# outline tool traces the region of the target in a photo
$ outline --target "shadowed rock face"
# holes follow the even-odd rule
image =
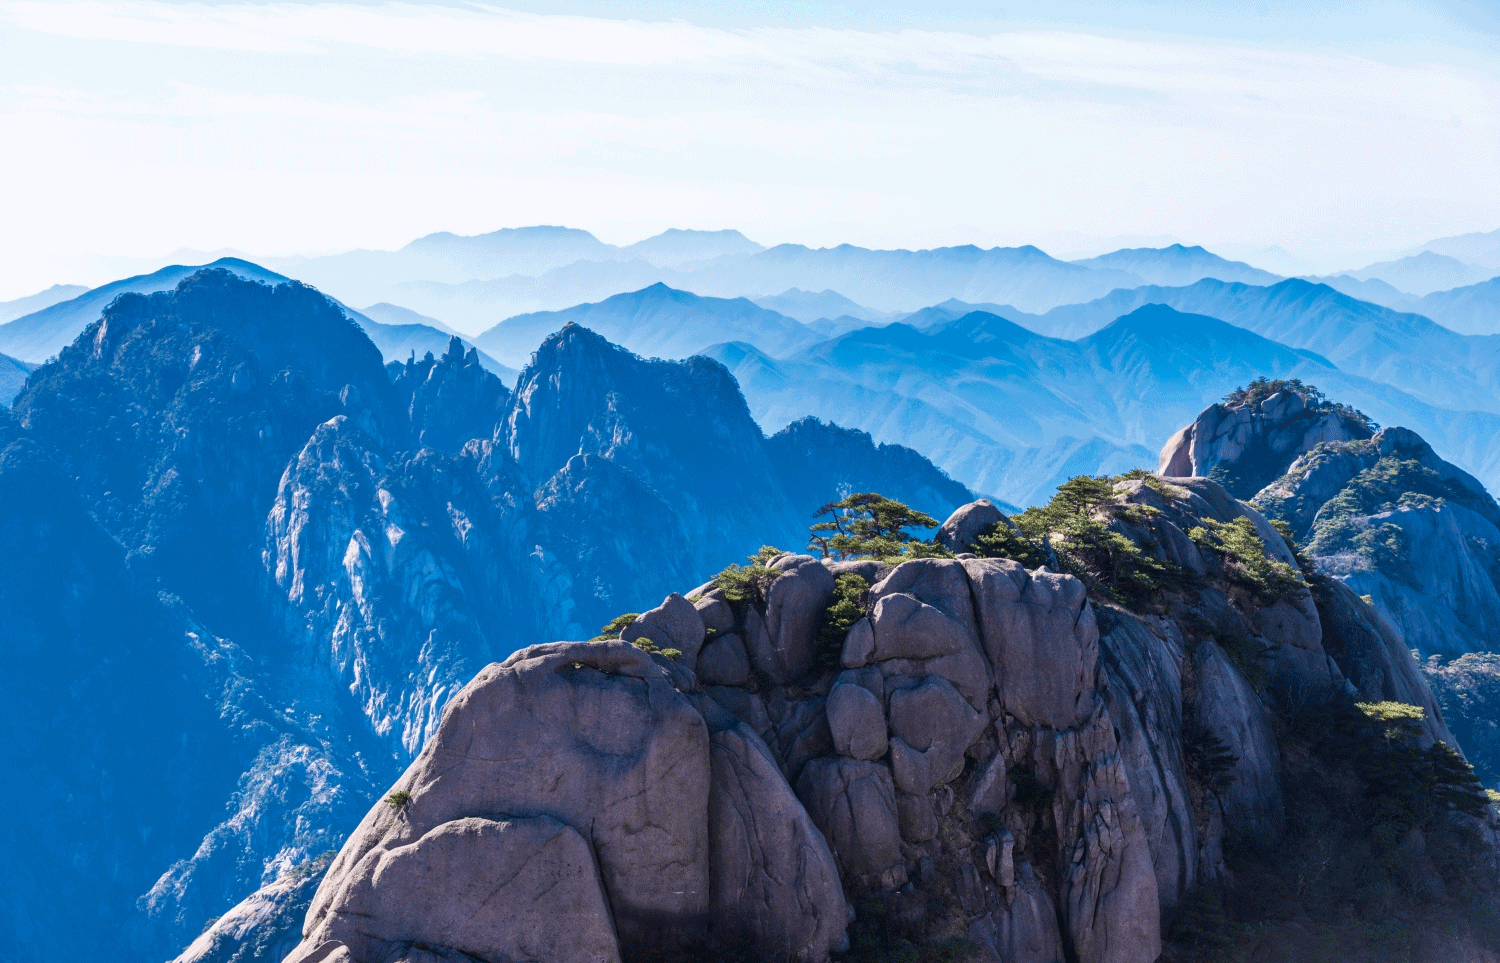
[[[456,452],[471,439],[491,437],[508,410],[510,394],[500,379],[483,368],[477,350],[471,348],[466,354],[462,341],[456,336],[450,340],[447,352],[438,360],[430,352],[420,362],[413,357],[404,364],[393,362],[388,366],[399,401],[405,407],[417,444],[452,453]]]

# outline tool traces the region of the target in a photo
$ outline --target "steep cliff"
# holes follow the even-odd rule
[[[266,285],[206,270],[159,294],[121,296],[58,357],[37,371],[0,425],[0,613],[0,673],[19,722],[4,761],[33,787],[8,825],[3,856],[13,881],[0,930],[0,958],[165,958],[187,946],[189,960],[277,960],[292,947],[311,892],[349,828],[437,731],[446,706],[482,667],[543,639],[586,637],[622,609],[645,609],[674,585],[699,583],[723,562],[789,533],[796,520],[732,379],[713,362],[656,363],[633,357],[580,328],[558,333],[542,346],[519,399],[459,347],[386,370],[375,347],[336,304],[300,284]]]
[[[1389,645],[1371,608],[1348,595],[1310,592],[1288,546],[1262,516],[1209,479],[1117,478],[1089,511],[1169,577],[1124,606],[1087,588],[1093,581],[970,552],[898,563],[778,555],[666,600],[611,639],[536,645],[480,672],[448,709],[434,738],[351,836],[317,890],[291,963],[472,959],[582,961],[741,958],[772,961],[923,959],[1111,963],[1207,959],[1195,930],[1215,896],[1243,917],[1221,927],[1269,960],[1290,959],[1346,922],[1255,918],[1257,892],[1237,884],[1237,873],[1286,887],[1283,853],[1310,847],[1307,819],[1338,811],[1343,821],[1316,830],[1382,860],[1403,852],[1411,872],[1454,886],[1484,878],[1500,819],[1458,776],[1417,795],[1441,801],[1411,818],[1381,808],[1389,790],[1374,770],[1456,755],[1423,747],[1442,726],[1435,714],[1405,739],[1379,708],[1357,709],[1354,691],[1433,704],[1409,653]],[[1444,930],[1457,914],[1445,896],[1409,937],[1423,951],[1473,948],[1485,933]],[[1004,516],[986,502],[962,507],[943,529],[985,555]],[[1438,849],[1462,838],[1476,849],[1465,877]],[[1079,536],[1058,530],[1057,553],[1075,560]],[[1305,787],[1319,777],[1346,783],[1313,799]],[[1493,916],[1494,880],[1472,895]],[[1296,946],[1297,926],[1322,926]],[[1378,908],[1350,897],[1360,918]],[[1318,881],[1316,899],[1343,885]]]

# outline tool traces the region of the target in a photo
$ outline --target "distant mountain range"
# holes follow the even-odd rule
[[[1038,317],[1012,315],[1020,324],[1056,337],[1083,337],[1142,305],[1156,303],[1224,320],[1294,348],[1312,350],[1350,373],[1395,386],[1428,404],[1448,409],[1500,412],[1500,336],[1462,336],[1424,317],[1363,302],[1328,287],[1299,279],[1289,279],[1267,287],[1203,280],[1185,287],[1146,287],[1117,291],[1092,302],[1059,308]]]
[[[225,269],[242,278],[275,285],[292,279],[239,258],[222,258],[204,266],[173,265],[149,274],[125,279],[73,294],[77,286],[58,286],[11,305],[26,302],[42,303],[54,295],[72,295],[0,325],[0,353],[37,365],[60,352],[116,298],[125,293],[149,293],[171,290],[183,279],[207,267]],[[384,321],[341,305],[349,316],[364,329],[388,361],[404,361],[414,352],[418,358],[429,352],[441,357],[454,332],[440,323],[395,305],[377,304],[370,309]],[[518,371],[481,352],[479,361],[498,376],[513,384]],[[0,381],[0,397],[4,397],[4,384]]]
[[[360,251],[320,258],[271,260],[266,263],[350,303],[385,301],[402,305],[474,334],[516,314],[557,310],[660,283],[708,297],[749,297],[804,323],[851,318],[872,322],[948,299],[1009,305],[1034,312],[1099,297],[1114,289],[1153,284],[1187,284],[1206,277],[1260,284],[1275,283],[1277,275],[1188,246],[1128,249],[1070,264],[1032,247],[982,249],[966,246],[919,250],[873,250],[850,245],[816,249],[789,243],[766,249],[735,231],[670,231],[623,248],[605,244],[587,232],[558,227],[516,228],[473,237],[430,235],[393,252]],[[836,335],[852,328],[846,323],[821,326],[823,334]]]
[[[87,291],[86,287],[79,285],[56,284],[44,291],[25,297],[0,303],[0,323],[4,323],[51,306],[59,302],[73,298]]]
[[[342,299],[358,303],[386,299],[396,284],[418,281],[448,284],[513,277],[536,277],[579,262],[639,262],[646,267],[668,269],[725,256],[754,254],[764,249],[735,230],[704,231],[672,229],[623,248],[608,244],[586,231],[556,226],[540,226],[500,230],[475,236],[461,236],[446,232],[424,236],[395,251],[361,250],[314,258],[266,259],[266,263]]]
[[[876,311],[858,304],[835,291],[826,289],[820,292],[804,291],[794,287],[779,294],[754,298],[756,304],[808,324],[820,321],[831,322],[838,319],[855,319],[871,324],[875,324],[894,319],[898,314]]]
[[[1045,337],[991,313],[976,312],[920,330],[905,323],[854,332],[781,360],[744,343],[717,345],[707,353],[735,373],[757,419],[767,425],[783,424],[809,408],[825,418],[868,431],[877,440],[899,441],[920,451],[975,489],[1023,506],[1044,499],[1054,486],[1072,475],[1119,471],[1154,463],[1154,446],[1179,422],[1236,385],[1261,374],[1315,378],[1336,373],[1330,364],[1310,353],[1294,350],[1213,318],[1183,314],[1156,304],[1136,311],[1077,342]]]
[[[1237,261],[1230,261],[1209,252],[1200,246],[1187,247],[1181,244],[1174,244],[1164,248],[1123,249],[1100,256],[1073,262],[1085,266],[1123,271],[1134,275],[1147,284],[1170,286],[1186,285],[1206,277],[1212,277],[1224,281],[1254,284],[1271,284],[1281,280],[1281,276]]]
[[[1428,250],[1397,260],[1373,264],[1346,274],[1360,281],[1377,280],[1382,281],[1405,293],[1418,297],[1480,282],[1494,276],[1496,271],[1464,262],[1458,259]]]
[[[1414,253],[1424,250],[1454,258],[1465,263],[1476,265],[1500,272],[1500,229],[1488,232],[1477,232],[1438,239],[1427,243]]]
[[[562,311],[534,313],[513,317],[475,337],[475,343],[506,363],[523,364],[540,341],[569,322],[580,324],[635,352],[652,357],[683,358],[725,338],[751,340],[773,354],[787,353],[823,340],[819,334],[796,320],[759,306],[749,300],[703,297],[658,283],[637,291],[615,295],[598,303],[578,305]]]

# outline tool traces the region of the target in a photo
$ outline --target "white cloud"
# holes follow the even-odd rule
[[[397,244],[428,230],[477,231],[534,222],[576,224],[622,241],[669,226],[736,226],[765,241],[927,244],[975,240],[1009,243],[1140,233],[1282,245],[1332,263],[1450,233],[1500,225],[1500,77],[1492,62],[1382,59],[1345,50],[1029,29],[981,35],[923,30],[739,29],[415,5],[0,2],[0,176],[16,188],[0,194],[0,297],[52,284],[58,257],[87,250],[145,254],[186,245],[270,252]]]

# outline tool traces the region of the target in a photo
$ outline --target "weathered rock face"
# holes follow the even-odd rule
[[[443,358],[434,359],[430,352],[420,361],[413,357],[404,364],[393,362],[388,366],[399,403],[406,409],[416,444],[455,454],[470,440],[491,438],[504,417],[510,403],[510,394],[500,379],[483,368],[476,348],[465,353],[461,339],[454,335]]]
[[[649,656],[623,642],[553,644],[533,647],[480,674],[452,704],[437,735],[395,788],[407,802],[376,806],[335,861],[312,903],[303,944],[290,959],[303,960],[331,941],[343,944],[353,961],[384,960],[415,943],[490,960],[609,960],[657,951],[716,928],[767,947],[797,947],[786,959],[822,958],[839,943],[848,918],[831,855],[756,735],[723,709],[705,702],[710,723]],[[501,899],[495,897],[494,880],[507,880]]]
[[[718,665],[713,647],[744,637],[755,680],[701,684],[691,672],[617,642],[536,646],[482,672],[449,709],[435,738],[394,789],[412,795],[400,814],[377,805],[331,868],[310,911],[298,961],[337,940],[356,962],[385,959],[414,943],[496,959],[529,958],[519,942],[483,949],[469,937],[430,929],[442,908],[410,914],[380,889],[434,886],[382,868],[398,855],[501,836],[466,822],[543,815],[575,829],[596,855],[601,889],[625,960],[698,936],[756,946],[765,960],[822,960],[846,943],[847,899],[912,887],[953,900],[958,923],[1001,951],[1106,963],[1148,963],[1160,953],[1160,905],[1154,864],[1098,669],[1098,631],[1083,592],[1073,579],[994,560],[919,560],[896,566],[870,590],[870,613],[844,642],[841,669],[821,668],[816,643],[821,614],[833,598],[830,566],[805,556],[782,556],[763,603],[730,605],[713,589],[692,605],[675,595],[634,624],[656,644],[713,633],[697,664]],[[670,898],[655,866],[672,866]],[[1031,792],[1050,800],[1034,819]],[[1023,683],[1026,672],[1044,680],[1033,691]],[[439,848],[428,862],[460,859]]]
[[[1162,474],[1204,476],[1216,472],[1267,517],[1287,524],[1313,560],[1318,573],[1345,583],[1358,595],[1368,596],[1409,648],[1451,655],[1473,650],[1500,630],[1500,590],[1492,573],[1500,559],[1500,507],[1475,478],[1440,458],[1418,434],[1397,426],[1372,433],[1346,410],[1310,411],[1301,395],[1282,391],[1253,408],[1213,405],[1174,437],[1162,451]]]
[[[1232,494],[1246,499],[1279,475],[1286,463],[1321,444],[1369,438],[1371,433],[1364,424],[1343,411],[1309,403],[1308,397],[1288,389],[1269,396],[1255,405],[1215,404],[1204,410],[1193,423],[1176,432],[1161,451],[1158,474],[1177,477],[1206,476],[1218,468]]]

